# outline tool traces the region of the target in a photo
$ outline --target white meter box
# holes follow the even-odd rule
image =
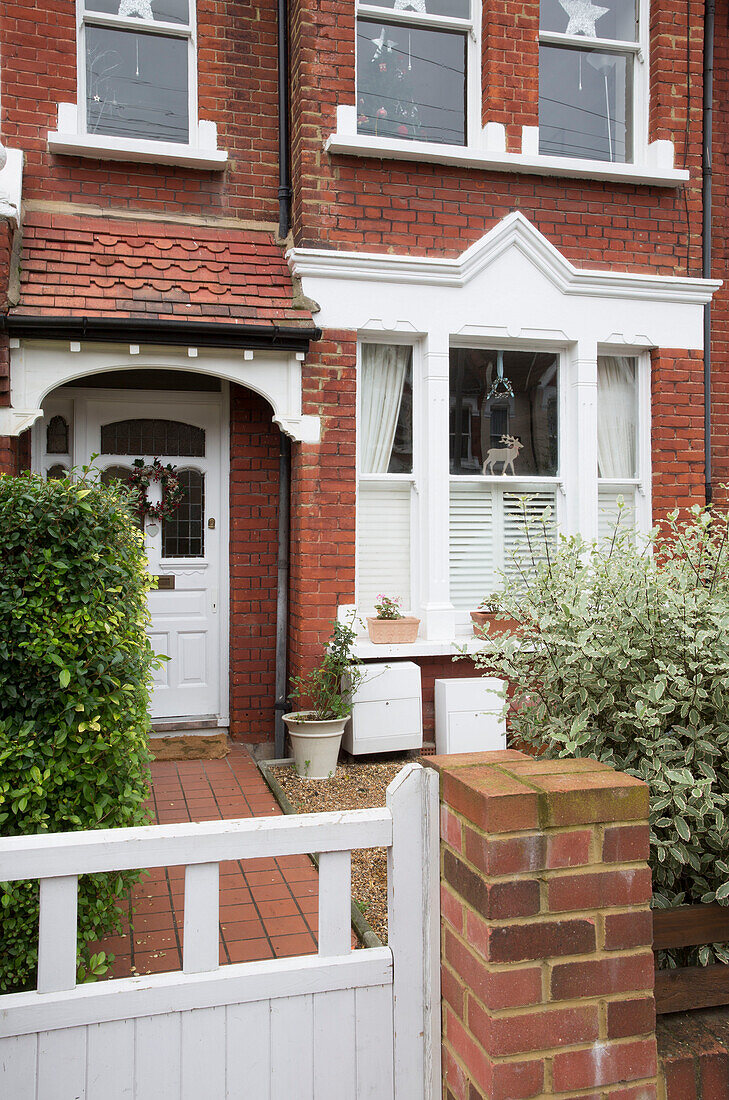
[[[502,713],[507,683],[499,678],[478,676],[473,678],[435,679],[435,737],[437,754],[464,753],[502,749],[506,747],[506,723]]]
[[[342,745],[345,750],[354,755],[405,750],[422,747],[422,699],[420,667],[412,661],[374,662],[361,666],[364,676],[353,698],[351,717],[345,729]]]

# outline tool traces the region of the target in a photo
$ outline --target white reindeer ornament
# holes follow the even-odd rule
[[[516,437],[509,435],[502,435],[500,441],[505,446],[489,449],[483,464],[482,472],[485,476],[489,471],[493,476],[495,463],[503,462],[502,474],[506,474],[507,467],[511,467],[511,474],[514,475],[514,461],[523,447],[523,443]]]

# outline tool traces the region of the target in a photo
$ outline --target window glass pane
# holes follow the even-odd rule
[[[87,129],[91,133],[184,143],[188,142],[188,45],[186,39],[86,26]]]
[[[69,472],[62,464],[57,464],[50,467],[47,472],[46,477],[47,481],[54,480],[61,480],[67,477]]]
[[[182,502],[171,517],[164,520],[162,530],[162,557],[202,557],[204,549],[204,477],[198,470],[181,470],[177,474],[184,496]]]
[[[360,375],[360,469],[362,473],[410,473],[413,467],[412,418],[412,348],[406,346],[370,344],[362,346],[362,363]]]
[[[198,427],[181,422],[159,419],[133,419],[102,425],[101,430],[101,454],[166,456],[170,457],[185,456],[205,456],[205,431]]]
[[[390,9],[396,9],[404,12],[409,11],[420,13],[440,15],[455,18],[470,19],[470,0],[408,0],[403,4],[402,0],[360,0],[370,6],[375,6]]]
[[[69,454],[69,429],[68,424],[64,417],[56,415],[49,420],[46,431],[46,450],[47,454]]]
[[[429,31],[414,27],[390,26],[359,19],[357,33],[358,133],[404,139],[463,145],[465,141],[465,70],[466,38],[462,34]]]
[[[635,41],[637,37],[637,13],[636,0],[599,0],[596,4],[586,0],[540,0],[540,30],[571,34],[579,34],[606,39],[629,41]]]
[[[87,12],[97,12],[137,18],[147,21],[165,22],[187,24],[189,19],[189,7],[188,0],[86,0],[85,7]]]
[[[542,45],[539,52],[539,151],[543,154],[625,163],[632,159],[632,62],[623,55]]]
[[[635,359],[619,356],[604,356],[598,358],[598,384],[597,407],[598,433],[598,476],[613,479],[637,477],[637,418],[636,363]]]
[[[455,474],[503,474],[521,476],[556,476],[558,469],[558,356],[546,353],[518,352],[499,352],[480,349],[452,349],[450,359],[450,471]]]

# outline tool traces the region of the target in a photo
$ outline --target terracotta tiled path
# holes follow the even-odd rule
[[[317,873],[307,856],[224,862],[220,866],[220,964],[310,953],[316,950],[318,899]],[[204,761],[156,762],[152,763],[153,807],[159,824],[266,816],[281,813],[250,755],[240,746],[233,746],[226,760]],[[109,976],[116,977],[181,969],[183,921],[184,867],[152,870],[135,888],[133,928],[103,942],[101,946],[116,957]]]

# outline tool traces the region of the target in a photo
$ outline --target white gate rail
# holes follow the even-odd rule
[[[412,764],[405,767],[389,787],[384,809],[18,837],[0,840],[0,881],[40,879],[38,990],[0,997],[0,1095],[20,1100],[65,1100],[72,1097],[233,1097],[361,1098],[427,1100],[440,1094],[438,787],[437,773]],[[76,986],[77,886],[80,874],[185,865],[183,971]],[[317,955],[219,966],[219,862],[319,852],[319,930]],[[371,847],[388,848],[388,948],[351,951],[351,850]],[[291,1056],[289,1029],[303,1020],[309,1037],[294,1068],[276,1059],[276,1025]],[[247,1049],[258,1076],[245,1070],[244,1090],[234,1079],[241,1049]],[[339,1081],[331,1078],[332,1046],[340,1049]],[[197,1043],[188,1027],[195,1018]],[[137,1022],[129,1047],[128,1026]]]

